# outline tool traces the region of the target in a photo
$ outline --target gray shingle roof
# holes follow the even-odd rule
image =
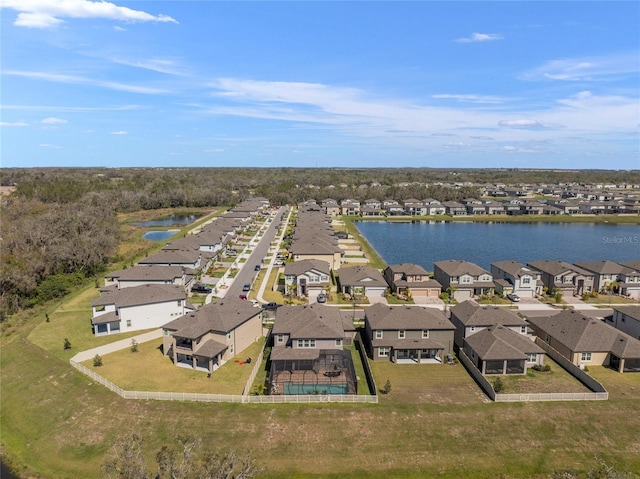
[[[386,281],[380,272],[376,269],[369,266],[358,265],[351,267],[341,268],[339,274],[341,286],[355,286],[378,287],[386,287],[387,285]]]
[[[509,326],[521,326],[527,324],[525,320],[521,318],[515,313],[502,307],[481,305],[471,300],[467,300],[451,308],[451,313],[466,326],[483,326],[487,327],[500,325]]]
[[[482,360],[496,360],[525,359],[527,354],[542,353],[545,351],[529,339],[503,326],[495,326],[481,331],[465,338],[465,342],[474,350]]]
[[[172,281],[176,278],[182,277],[184,273],[183,267],[179,266],[170,266],[151,265],[147,266],[138,266],[118,271],[105,275],[107,277],[116,278],[122,281]]]
[[[429,274],[422,266],[414,264],[408,263],[404,263],[402,264],[391,265],[387,268],[394,274],[404,274],[409,276],[420,275],[424,275],[428,276]]]
[[[311,304],[313,305],[297,306],[286,305],[278,308],[272,331],[275,334],[289,334],[292,339],[342,339],[344,335],[343,325],[339,309],[321,304]]]
[[[365,308],[365,318],[372,329],[385,330],[397,330],[401,329],[408,330],[454,330],[455,326],[445,317],[443,312],[437,309],[414,306],[389,306],[378,303]]]
[[[154,284],[146,284],[138,286],[106,291],[98,298],[92,300],[92,306],[101,306],[115,304],[118,308],[173,301],[184,300],[186,296],[183,288],[176,285]]]
[[[490,273],[473,263],[467,261],[450,259],[450,260],[439,261],[434,263],[435,266],[451,277],[460,276],[464,274],[468,274],[472,276],[478,276],[484,274],[490,274]]]
[[[204,305],[199,309],[183,316],[164,325],[163,328],[175,331],[177,336],[193,339],[200,337],[210,331],[223,333],[227,333],[254,317],[260,314],[261,310],[254,308],[250,302],[234,298],[227,298],[215,303],[211,303]]]
[[[284,275],[299,275],[307,272],[313,270],[329,275],[330,273],[330,266],[328,262],[322,260],[312,259],[307,259],[288,263],[285,266]]]
[[[529,322],[536,330],[540,330],[543,334],[539,334],[544,340],[544,334],[547,334],[574,352],[612,352],[622,358],[640,358],[640,341],[622,332],[600,320],[588,317],[575,310],[568,310],[549,317],[535,317],[529,318]]]

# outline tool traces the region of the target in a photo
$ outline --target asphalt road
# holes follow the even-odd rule
[[[265,268],[267,264],[262,264],[262,260],[266,257],[271,243],[275,237],[281,221],[282,214],[286,212],[286,207],[281,206],[259,241],[254,245],[250,246],[254,249],[244,263],[237,263],[240,268],[232,283],[230,284],[225,296],[238,297],[243,293],[242,288],[245,283],[249,283],[253,284],[258,272],[254,269],[256,265],[260,265]]]

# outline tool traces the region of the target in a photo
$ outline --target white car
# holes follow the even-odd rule
[[[256,308],[260,307],[260,305],[258,301],[254,299],[250,299],[249,301],[252,305],[252,306]]]
[[[507,299],[511,300],[513,302],[518,302],[520,301],[520,297],[516,294],[512,293],[508,294],[507,295]]]

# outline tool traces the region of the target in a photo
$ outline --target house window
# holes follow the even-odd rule
[[[297,344],[298,348],[314,348],[316,347],[315,343],[315,339],[298,339]]]
[[[342,345],[342,339],[336,339],[335,342],[335,346],[337,347],[341,347]]]
[[[537,362],[537,354],[535,353],[531,353],[529,354],[528,355],[528,362],[534,363]]]
[[[522,280],[522,284],[530,284],[530,278],[528,277],[523,277]]]
[[[545,342],[549,343],[550,341],[550,335],[547,334],[545,337]]]
[[[398,339],[405,339],[405,330],[398,330]]]
[[[230,353],[233,353],[234,352],[234,348],[232,343],[230,346]]]
[[[169,334],[167,329],[163,329],[163,334],[164,336],[168,336],[168,334]]]
[[[526,334],[527,332],[527,327],[528,326],[524,325],[520,327],[520,330],[521,334]]]
[[[177,301],[177,305],[178,307],[182,306],[182,301],[180,300]]]
[[[591,361],[591,352],[582,352],[581,355],[581,361],[585,362],[590,361]]]
[[[277,337],[277,341],[278,343],[282,343],[284,338],[283,339],[283,334],[278,334]]]
[[[383,337],[383,331],[381,330],[376,330],[375,333],[375,339],[382,339]]]
[[[471,332],[475,332],[475,328],[476,330],[475,326],[471,326],[470,329]]]
[[[227,339],[230,340],[231,340],[231,333],[230,331],[227,335]]]
[[[132,325],[132,321],[131,320],[127,320],[126,322],[126,326],[129,327],[133,326]]]
[[[422,330],[422,338],[424,339],[428,339],[429,337],[429,330]]]
[[[390,352],[390,347],[379,347],[378,350],[378,356],[381,357],[388,357]]]

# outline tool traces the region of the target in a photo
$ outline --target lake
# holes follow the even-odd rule
[[[198,217],[194,215],[172,215],[169,217],[164,219],[141,222],[134,222],[133,224],[137,226],[148,227],[163,226],[184,225],[192,223]]]
[[[433,262],[450,259],[467,260],[489,271],[492,261],[513,260],[525,264],[529,262],[545,259],[555,260],[560,259],[571,263],[589,261],[610,260],[616,262],[640,260],[640,225],[620,225],[573,223],[504,223],[462,222],[428,222],[406,223],[379,221],[355,222],[357,228],[386,264],[414,263],[422,266],[429,271],[433,271]]]
[[[157,230],[153,231],[149,231],[145,233],[142,237],[149,240],[154,241],[162,241],[167,239],[176,234],[180,230]]]

